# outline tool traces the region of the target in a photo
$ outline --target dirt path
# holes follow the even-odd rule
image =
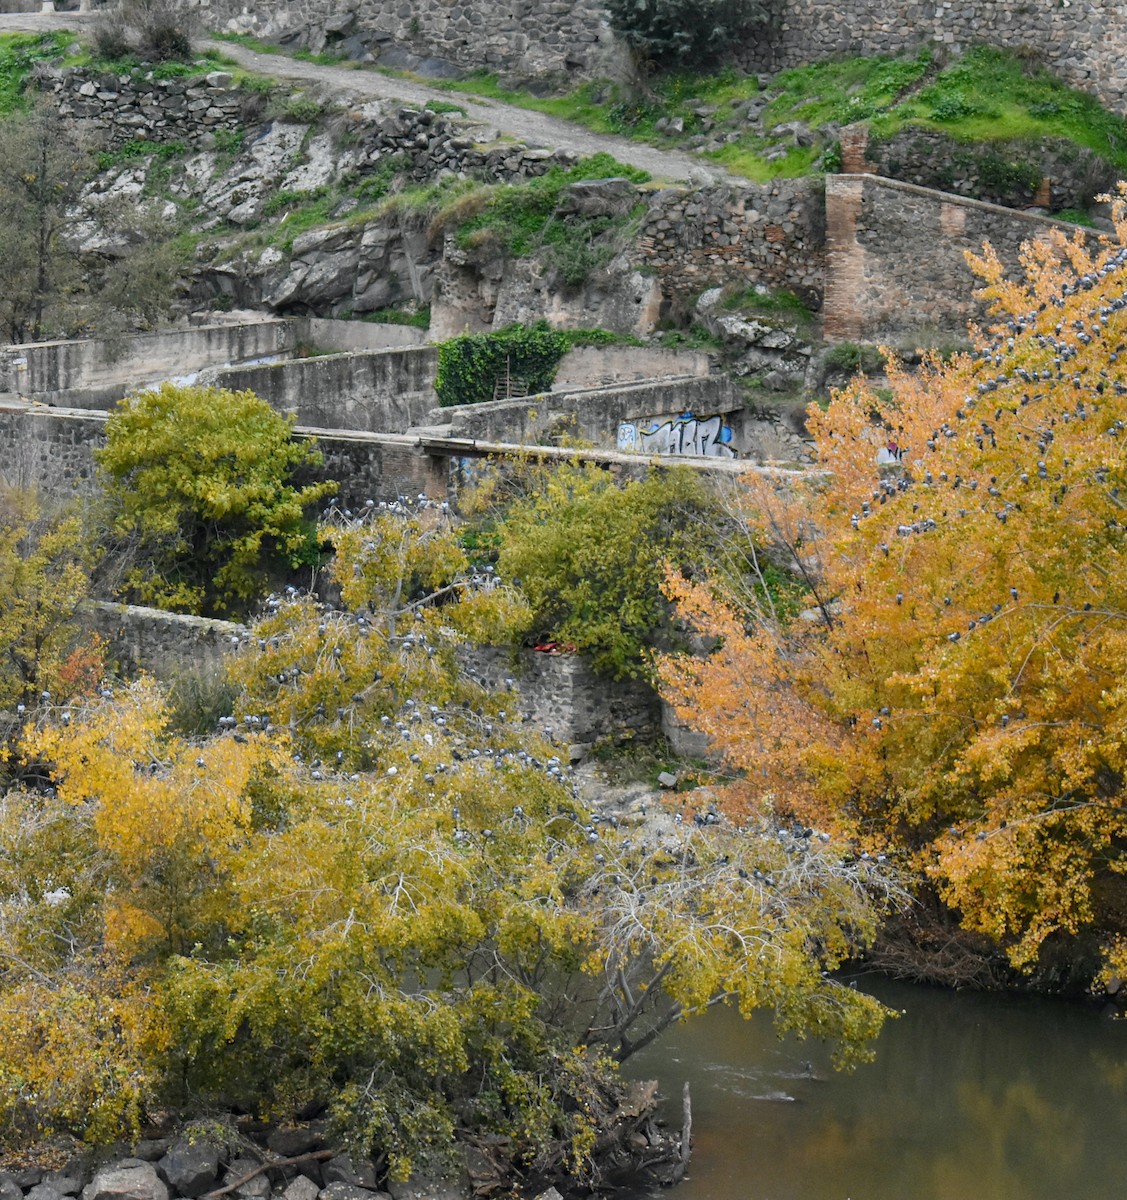
[[[373,70],[341,65],[328,66],[272,54],[262,54],[233,43],[207,40],[201,44],[222,53],[246,69],[286,81],[330,87],[364,99],[387,99],[421,107],[430,99],[456,103],[471,117],[523,142],[571,151],[585,157],[604,151],[620,161],[645,170],[658,179],[702,182],[726,177],[725,171],[688,153],[657,148],[617,136],[594,133],[557,118],[491,100],[475,99],[404,79],[392,78]],[[72,28],[77,33],[90,25],[91,15],[72,13],[34,13],[26,14],[0,14],[0,32],[42,32],[58,28]]]

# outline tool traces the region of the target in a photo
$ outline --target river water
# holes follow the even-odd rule
[[[858,983],[904,1015],[887,1023],[876,1044],[877,1059],[846,1076],[831,1071],[827,1049],[814,1042],[778,1041],[766,1015],[747,1021],[722,1008],[675,1029],[629,1065],[629,1075],[660,1078],[671,1126],[679,1126],[681,1084],[690,1081],[693,1103],[693,1156],[688,1178],[674,1191],[658,1189],[649,1194],[669,1200],[1069,1200],[1084,1196],[1127,1197],[1127,1021],[1112,1021],[1090,1006],[1030,997],[939,990],[868,978]]]

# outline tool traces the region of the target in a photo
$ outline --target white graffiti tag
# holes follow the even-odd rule
[[[697,418],[690,412],[679,417],[638,429],[638,448],[642,453],[662,455],[687,455],[736,458],[736,451],[732,444],[733,431],[721,415],[705,418]]]

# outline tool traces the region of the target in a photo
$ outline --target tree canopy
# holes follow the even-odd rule
[[[322,461],[313,443],[292,438],[293,420],[278,414],[252,392],[168,384],[127,397],[108,417],[105,447],[96,453],[119,536],[135,541],[140,557],[126,580],[126,594],[170,610],[210,614],[242,611],[264,592],[272,573],[317,563],[317,533],[305,510],[336,487],[331,481],[296,487],[294,474]]]
[[[7,793],[0,805],[0,1135],[23,1146],[50,1129],[104,1141],[129,1134],[156,1106],[225,1105],[280,1115],[325,1102],[356,1153],[378,1153],[393,1176],[443,1164],[460,1138],[487,1131],[509,1139],[516,1162],[541,1171],[588,1170],[607,1096],[614,1094],[614,1065],[677,1019],[719,1001],[773,1009],[781,1026],[836,1039],[844,1060],[862,1053],[885,1015],[877,1003],[825,974],[867,938],[894,886],[876,864],[844,857],[831,840],[761,822],[748,829],[687,823],[656,839],[594,820],[552,748],[527,731],[505,695],[489,695],[459,675],[452,651],[462,634],[511,619],[512,595],[468,571],[441,511],[427,505],[332,525],[341,608],[330,609],[296,593],[276,597],[235,657],[241,697],[213,734],[191,739],[170,729],[160,689],[146,681],[65,710],[47,709],[25,729],[24,752],[52,776],[38,791]]]
[[[1055,234],[1023,248],[1024,280],[1009,281],[990,248],[973,261],[993,323],[975,336],[976,351],[912,374],[892,365],[887,395],[859,380],[809,417],[820,470],[783,489],[760,477],[747,483],[747,513],[805,584],[804,612],[789,620],[766,605],[738,610],[701,584],[671,581],[685,617],[722,643],[707,659],[666,657],[661,668],[669,693],[744,774],[730,802],[751,811],[766,797],[807,821],[831,822],[873,852],[897,853],[925,874],[965,924],[1004,945],[1014,965],[1032,969],[1046,949],[1067,939],[1074,955],[1098,942],[1108,971],[1124,969],[1125,773],[1127,614],[1125,492],[1127,251],[1117,244]],[[879,465],[877,453],[890,439],[906,452],[902,467]],[[1115,205],[1120,242],[1127,236],[1122,199]]]
[[[694,473],[683,469],[653,471],[640,478],[619,478],[595,464],[577,462],[533,467],[484,480],[474,504],[492,514],[488,532],[494,543],[500,577],[516,581],[530,608],[525,632],[544,635],[588,654],[595,669],[614,677],[643,675],[648,669],[648,655],[655,645],[669,645],[674,635],[671,608],[662,591],[664,563],[685,571],[715,562],[722,538],[722,511]]]

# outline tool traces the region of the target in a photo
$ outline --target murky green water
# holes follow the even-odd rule
[[[654,1191],[667,1200],[1066,1200],[1088,1196],[1127,1197],[1127,1021],[1111,1021],[1090,1007],[1038,999],[929,989],[865,979],[859,984],[905,1014],[887,1025],[879,1040],[877,1060],[844,1077],[830,1071],[827,1052],[819,1044],[776,1040],[768,1020],[746,1022],[724,1009],[677,1029],[630,1066],[630,1075],[660,1077],[672,1124],[679,1124],[681,1083],[691,1081],[695,1146],[689,1177],[675,1192]]]

